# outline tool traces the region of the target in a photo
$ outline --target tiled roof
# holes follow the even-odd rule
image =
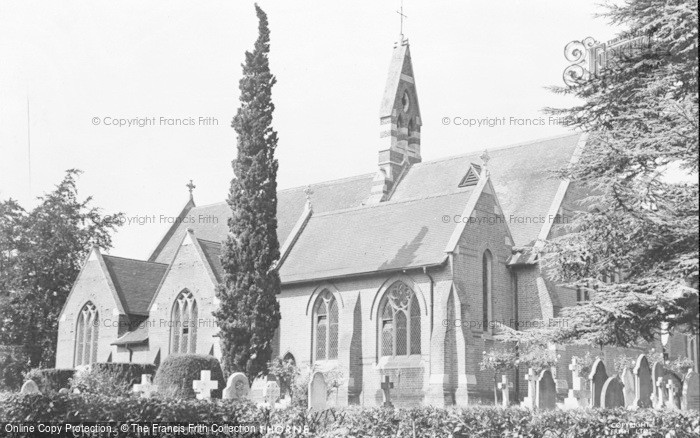
[[[203,253],[216,277],[217,281],[221,281],[223,278],[223,270],[222,265],[220,260],[221,248],[222,247],[221,243],[208,241],[201,239],[197,239],[199,244],[202,249]]]
[[[144,323],[145,324],[140,324],[133,330],[127,332],[117,339],[116,341],[112,342],[112,345],[120,345],[139,344],[144,342],[148,340],[148,325]]]
[[[457,193],[397,202],[391,201],[353,209],[313,215],[309,221],[280,269],[280,276],[283,283],[400,269],[405,269],[440,264],[446,259],[445,247],[455,229],[454,216],[461,214],[473,190],[464,190]],[[443,215],[451,219],[447,222],[443,221]]]
[[[168,266],[166,264],[149,262],[130,259],[106,255],[102,255],[103,259],[127,313],[139,315],[147,315],[150,302],[158,287]]]
[[[197,238],[215,242],[222,242],[228,234],[228,226],[227,221],[231,214],[229,205],[225,202],[202,206],[192,208],[186,216],[186,220],[181,222],[171,237],[166,236],[168,242],[162,245],[162,250],[156,252],[151,256],[151,260],[163,263],[170,263],[188,227],[193,230]],[[367,174],[354,177],[309,185],[314,211],[319,213],[360,206],[370,193],[373,174]],[[291,189],[279,190],[278,195],[278,239],[281,246],[284,242],[298,220],[303,211],[306,200],[305,187],[299,187]]]
[[[446,225],[435,223],[443,211],[461,213],[474,186],[458,187],[471,166],[482,162],[479,152],[415,164],[404,175],[388,202],[364,206],[370,194],[373,174],[310,185],[313,214],[280,269],[282,280],[288,282],[324,276],[346,275],[385,269],[407,268],[437,262],[440,250],[444,253],[445,243],[440,240],[455,228],[454,223]],[[540,219],[547,215],[561,181],[554,178],[552,172],[565,166],[574,154],[580,135],[574,134],[490,150],[488,166],[492,182],[509,226],[516,246],[529,246],[536,240],[543,224]],[[224,240],[228,232],[229,205],[222,203],[192,208],[187,214],[188,220],[182,222],[151,259],[169,264],[188,227],[193,230],[217,276],[221,275],[216,243]],[[306,201],[305,186],[278,191],[278,238],[282,246],[301,216]]]

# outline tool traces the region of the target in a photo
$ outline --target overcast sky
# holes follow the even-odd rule
[[[176,216],[188,198],[186,182],[195,180],[195,202],[201,205],[224,201],[232,174],[230,163],[235,153],[235,133],[229,125],[238,105],[238,83],[245,50],[250,49],[257,35],[257,22],[251,1],[134,1],[48,2],[0,0],[0,199],[17,198],[26,209],[35,205],[35,198],[53,187],[69,167],[84,170],[78,189],[107,212],[123,211],[127,216]],[[568,101],[545,90],[544,86],[561,84],[562,71],[567,65],[562,49],[569,41],[590,36],[603,41],[612,38],[616,30],[594,15],[597,1],[405,0],[405,34],[409,38],[422,116],[422,156],[426,160],[567,133],[562,127],[546,122],[543,126],[517,126],[510,119],[539,119],[542,107],[569,105]],[[312,1],[261,1],[271,26],[271,67],[278,80],[272,94],[276,106],[274,126],[279,133],[279,187],[284,188],[377,171],[378,112],[393,44],[399,33],[398,0]],[[139,258],[147,257],[169,225],[157,219],[155,224],[122,226],[111,254]],[[506,117],[506,126],[468,127],[442,124],[443,118]],[[114,119],[156,118],[156,126],[133,127],[106,125]],[[193,119],[195,126],[159,126],[162,119]],[[215,118],[219,124],[201,125],[200,118]]]

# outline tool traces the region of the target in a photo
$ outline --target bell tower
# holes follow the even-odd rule
[[[380,108],[379,165],[379,170],[374,180],[370,202],[381,202],[386,200],[403,174],[412,164],[421,162],[420,139],[421,120],[408,39],[401,35],[399,41],[395,43],[389,68],[389,72]]]

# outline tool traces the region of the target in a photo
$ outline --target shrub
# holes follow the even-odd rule
[[[68,388],[70,385],[70,381],[74,376],[76,370],[70,369],[41,369],[37,368],[31,370],[25,374],[24,378],[27,380],[31,379],[36,383],[42,393],[49,393],[56,392],[63,388]]]
[[[272,411],[232,400],[179,400],[154,398],[118,397],[90,394],[47,395],[39,394],[14,394],[6,399],[0,399],[0,417],[5,422],[36,421],[45,422],[104,422],[108,421],[158,423],[176,422],[183,423],[244,423],[257,426],[274,426],[268,437],[294,436],[341,437],[435,437],[450,436],[456,438],[496,436],[512,437],[571,436],[591,438],[606,436],[650,436],[697,437],[700,433],[700,414],[696,411],[603,409],[532,411],[520,408],[503,408],[490,406],[472,407],[464,409],[445,409],[426,407],[407,409],[392,409],[351,407],[341,410],[329,409],[322,412],[308,412],[303,407]],[[632,424],[638,426],[627,433],[618,427],[626,427]],[[284,429],[305,430],[298,433],[286,433]]]
[[[73,390],[78,389],[81,393],[104,394],[109,394],[121,396],[129,396],[132,392],[133,384],[141,381],[141,374],[153,374],[155,371],[155,366],[151,364],[119,363],[95,363],[83,368],[79,369],[71,380],[70,386]]]
[[[294,389],[293,384],[300,371],[293,361],[288,360],[284,360],[280,358],[276,358],[268,362],[268,373],[272,376],[276,378],[279,384],[282,395],[289,394],[291,399],[294,397]]]
[[[225,382],[221,366],[218,360],[212,356],[188,354],[189,355],[173,355],[168,357],[160,366],[156,374],[155,383],[158,387],[158,393],[166,397],[173,398],[181,398],[188,399],[195,398],[196,394],[192,388],[192,381],[200,379],[200,373],[204,370],[211,370],[211,379],[219,381],[219,389],[211,391],[212,398],[221,398],[223,388],[225,387]]]
[[[120,376],[130,385],[140,383],[142,374],[149,374],[153,376],[156,371],[156,366],[152,364],[128,363],[116,363],[110,362],[108,363],[96,363],[91,365],[92,368],[107,371],[112,371]]]
[[[26,366],[25,362],[18,359],[12,355],[6,355],[0,359],[0,390],[14,391],[19,390],[23,382],[23,372]]]

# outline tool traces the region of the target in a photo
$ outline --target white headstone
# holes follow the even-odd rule
[[[675,373],[669,372],[666,376],[666,383],[667,395],[666,402],[665,406],[670,409],[680,409],[681,405],[681,399],[682,381]]]
[[[141,383],[133,385],[133,392],[141,393],[141,397],[145,398],[149,398],[153,393],[157,391],[157,385],[152,385],[152,376],[149,374],[142,374],[141,379]]]
[[[508,407],[510,403],[509,398],[509,391],[510,387],[507,375],[502,375],[501,382],[496,385],[501,392],[502,396],[502,407]]]
[[[248,397],[250,401],[257,405],[261,405],[265,403],[264,394],[266,385],[267,387],[268,377],[262,376],[254,379],[249,392]]]
[[[196,394],[197,399],[208,400],[211,398],[211,391],[217,389],[219,382],[215,380],[211,380],[211,370],[202,370],[200,374],[200,380],[193,380],[192,387]]]
[[[538,409],[549,410],[556,408],[556,384],[550,370],[546,369],[541,372],[536,383],[536,402],[535,404]]]
[[[602,389],[608,379],[608,376],[603,362],[599,357],[593,363],[589,377],[591,396],[589,407],[593,408],[601,406],[601,401]]]
[[[689,369],[683,381],[683,386],[681,398],[681,409],[686,410],[693,410],[697,411],[700,410],[700,376],[695,372]]]
[[[275,409],[275,405],[280,397],[280,389],[279,385],[276,381],[272,380],[273,381],[268,381],[263,394],[266,403],[271,409]]]
[[[525,378],[528,382],[528,395],[524,399],[522,405],[530,409],[535,409],[536,393],[536,384],[537,376],[533,369],[529,367],[527,375],[526,374]]]
[[[226,387],[223,391],[223,399],[228,399],[241,400],[247,398],[250,391],[249,381],[246,375],[240,372],[236,372],[229,376]]]
[[[325,378],[322,373],[317,371],[312,374],[308,388],[308,409],[318,411],[326,409],[327,405],[327,388]]]
[[[25,382],[21,388],[20,393],[23,394],[40,394],[40,391],[37,384],[32,380],[30,379]]]
[[[625,367],[622,371],[621,376],[620,376],[623,386],[624,403],[625,407],[629,407],[634,405],[635,396],[635,380],[634,375],[629,368]]]

